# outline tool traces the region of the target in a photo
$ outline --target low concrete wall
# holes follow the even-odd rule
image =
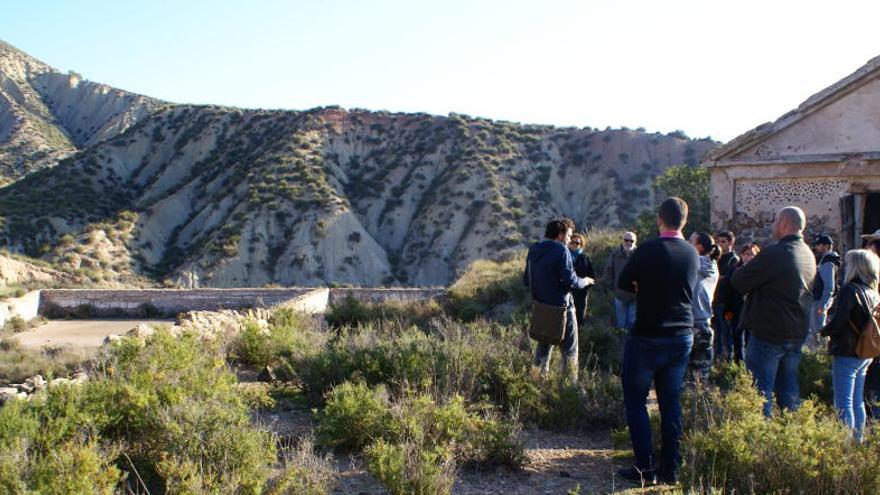
[[[82,317],[117,317],[130,316],[141,317],[174,316],[185,311],[214,311],[222,309],[239,309],[253,307],[269,307],[290,301],[305,295],[314,290],[309,288],[267,289],[193,289],[189,290],[173,289],[113,290],[71,289],[43,290],[40,299],[39,314],[53,318],[69,316]]]
[[[13,317],[17,316],[26,321],[30,321],[38,316],[38,311],[41,298],[41,291],[32,291],[19,298],[9,299],[0,301],[0,326],[4,325]]]
[[[289,307],[312,314],[325,313],[329,305],[338,304],[350,297],[358,301],[374,303],[389,301],[411,302],[445,298],[446,289],[336,288],[332,289],[296,288],[272,289],[242,288],[238,289],[152,289],[130,290],[76,289],[56,289],[39,291],[32,303],[34,317],[37,313],[50,318],[74,317],[85,318],[130,317],[144,318],[170,316],[189,311],[216,311],[222,309],[238,309],[256,307]]]
[[[278,305],[280,307],[289,308],[310,314],[321,314],[327,311],[330,294],[330,289],[317,289],[289,301],[284,302]]]
[[[411,302],[421,301],[444,298],[446,294],[446,289],[440,288],[423,289],[421,288],[335,288],[330,289],[329,304],[332,305],[339,303],[350,297],[358,301],[376,303],[388,301]]]

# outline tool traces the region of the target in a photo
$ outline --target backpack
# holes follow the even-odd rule
[[[863,359],[871,359],[880,356],[880,305],[869,309],[870,316],[862,329],[858,329],[850,319],[849,324],[856,330],[859,336],[856,344],[855,351],[856,355]],[[870,301],[864,291],[862,291],[866,301]]]

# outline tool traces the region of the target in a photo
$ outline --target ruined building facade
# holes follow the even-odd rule
[[[876,57],[852,74],[808,99],[797,108],[772,123],[761,125],[708,154],[702,162],[711,172],[711,221],[715,229],[730,228],[742,239],[769,240],[773,213],[786,205],[802,206],[808,217],[807,237],[821,233],[830,234],[843,250],[861,246],[859,235],[880,229],[880,57]]]

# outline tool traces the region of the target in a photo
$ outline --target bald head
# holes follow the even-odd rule
[[[806,226],[806,217],[804,211],[800,208],[796,206],[788,206],[780,210],[776,215],[773,227],[773,237],[777,240],[787,236],[802,233]]]

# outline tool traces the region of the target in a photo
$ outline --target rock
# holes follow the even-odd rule
[[[24,393],[29,394],[34,392],[35,390],[34,386],[32,384],[24,383],[22,384],[17,384],[16,387],[18,391]]]
[[[72,377],[71,382],[77,384],[81,384],[89,380],[89,379],[88,375],[84,372],[76,372]]]
[[[52,387],[62,385],[69,385],[73,382],[69,379],[65,378],[55,378],[49,382],[49,386]]]
[[[25,381],[29,384],[36,390],[40,390],[46,387],[46,380],[40,375],[36,375]]]
[[[260,373],[257,378],[260,382],[273,382],[277,380],[277,378],[273,370],[270,366],[266,366]]]
[[[155,333],[155,329],[149,325],[141,323],[127,332],[126,335],[129,336],[144,339],[154,334]]]
[[[0,387],[0,405],[14,399],[20,398],[20,393],[17,387]]]
[[[123,337],[119,335],[113,334],[106,336],[103,342],[103,344],[107,345],[120,340],[124,338]]]

